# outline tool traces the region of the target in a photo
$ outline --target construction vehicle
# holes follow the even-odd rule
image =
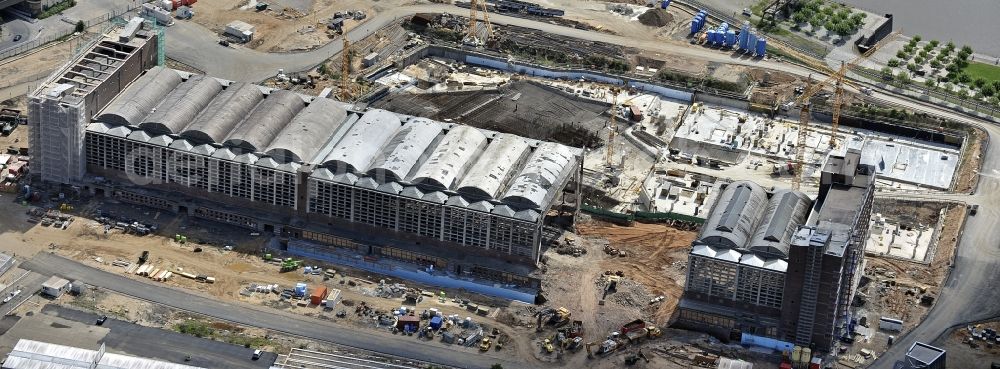
[[[557,330],[560,333],[568,339],[576,338],[583,336],[584,331],[582,321],[578,320],[574,320],[573,322],[566,327]]]
[[[553,325],[557,327],[560,327],[568,323],[571,314],[567,308],[563,307],[556,309],[548,307],[534,314],[537,316],[536,331],[541,331],[542,329],[543,323]]]
[[[622,334],[627,334],[632,331],[635,330],[645,329],[647,325],[645,321],[641,319],[637,319],[628,323],[627,323],[621,327],[620,332]]]
[[[143,251],[138,260],[138,264],[141,264],[139,265],[146,263],[149,257],[149,251]]]
[[[625,357],[625,364],[630,366],[633,365],[638,362],[639,359],[643,359],[646,363],[649,363],[649,360],[647,356],[640,350],[636,353],[635,354],[631,354]]]
[[[553,344],[552,343],[551,339],[546,338],[542,343],[542,346],[544,350],[548,353],[553,353],[555,349]]]
[[[285,273],[283,272],[288,272],[296,270],[302,265],[302,262],[298,260],[287,259],[282,262],[280,272]]]
[[[563,349],[573,351],[579,350],[583,345],[583,337],[573,337],[575,338],[567,339],[563,340],[561,344]]]
[[[637,329],[631,330],[628,332],[623,334],[630,344],[636,344],[647,338],[651,339],[660,337],[662,335],[662,331],[658,327],[654,326],[648,326],[648,327]]]
[[[497,339],[496,341],[495,350],[499,351],[503,348],[506,343],[510,341],[510,337],[508,335],[504,334],[500,334]]]
[[[484,352],[489,350],[492,345],[492,340],[487,337],[482,339],[479,346],[479,350]]]
[[[557,327],[560,327],[569,323],[569,319],[572,313],[565,307],[561,307],[556,309],[553,315],[549,318],[549,323]]]

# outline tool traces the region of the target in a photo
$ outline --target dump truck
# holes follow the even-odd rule
[[[487,337],[482,339],[479,346],[479,350],[484,352],[489,350],[492,344],[492,342],[490,338]]]
[[[634,344],[638,343],[647,338],[651,339],[659,337],[662,335],[662,331],[657,327],[653,326],[649,326],[644,328],[636,329],[631,330],[624,334],[626,338],[630,344]]]
[[[636,330],[642,329],[646,328],[646,322],[641,319],[637,319],[628,323],[627,323],[621,327],[620,332],[621,334],[626,335],[631,331]]]

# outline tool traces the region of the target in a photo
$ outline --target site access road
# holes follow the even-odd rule
[[[257,327],[315,340],[428,362],[464,368],[488,368],[498,363],[505,368],[531,368],[527,364],[447,347],[436,341],[428,342],[409,336],[399,336],[372,330],[359,330],[277,310],[236,302],[227,302],[186,292],[159,284],[147,283],[107,272],[50,253],[39,253],[31,259],[23,263],[22,268],[46,275],[57,275],[70,280],[79,280],[91,285],[143,300],[198,314],[247,326]]]

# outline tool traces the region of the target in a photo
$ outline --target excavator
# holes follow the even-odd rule
[[[561,327],[567,324],[572,313],[565,307],[561,307],[557,309],[546,308],[536,313],[537,320],[536,325],[536,331],[541,331],[543,326],[543,321],[547,324],[553,325],[556,327]]]

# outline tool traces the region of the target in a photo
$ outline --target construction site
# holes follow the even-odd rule
[[[967,193],[976,188],[986,134],[981,129],[881,106],[847,80],[847,66],[863,61],[869,52],[813,78],[748,63],[797,52],[768,42],[745,25],[721,23],[690,5],[602,3],[576,5],[566,2],[532,3],[507,0],[418,6],[461,9],[395,17],[363,38],[349,40],[348,33],[399,3],[231,0],[156,4],[170,15],[169,25],[135,18],[83,47],[25,99],[11,101],[1,117],[15,122],[0,142],[7,150],[2,186],[19,210],[3,214],[5,252],[37,256],[24,273],[71,262],[162,291],[177,292],[360,337],[339,346],[311,331],[292,332],[134,298],[113,289],[92,288],[41,303],[10,306],[16,314],[38,313],[14,331],[28,331],[36,319],[68,319],[68,309],[274,353],[273,368],[361,365],[398,368],[463,367],[463,358],[518,367],[776,368],[866,367],[926,317],[945,285],[971,204],[909,199],[914,193]],[[160,26],[216,39],[219,48],[276,52],[340,49],[307,71],[279,70],[263,81],[223,79],[176,60],[162,61]],[[657,40],[698,45],[700,52],[733,55],[734,62],[704,61],[630,45],[593,41],[490,22],[490,15],[538,21],[611,35],[653,31]],[[978,326],[953,334],[964,345],[994,334]],[[400,352],[365,346],[365,338],[400,344]],[[844,277],[833,285],[812,276],[833,268]],[[412,355],[423,350],[452,359],[446,363]],[[807,294],[816,289],[835,291],[830,302]],[[809,312],[808,301],[831,311]],[[823,247],[819,262],[810,247]],[[8,272],[0,282],[17,284]],[[15,343],[0,341],[4,353]]]

